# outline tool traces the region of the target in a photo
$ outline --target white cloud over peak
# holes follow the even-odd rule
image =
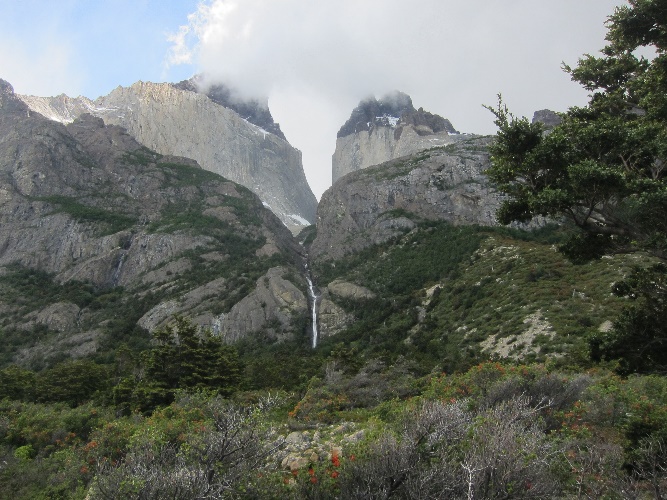
[[[536,109],[565,110],[568,106],[585,102],[586,95],[560,68],[562,61],[574,64],[580,55],[601,49],[604,44],[604,21],[623,0],[537,2],[533,0],[514,0],[510,2],[443,0],[282,0],[211,0],[200,3],[181,30],[184,36],[174,41],[174,54],[183,54],[210,78],[235,87],[242,97],[268,96],[272,112],[292,144],[302,150],[307,177],[317,196],[329,185],[336,133],[360,99],[397,89],[411,94],[414,104],[450,119],[455,127],[464,132],[494,133],[493,118],[481,105],[494,103],[496,94],[502,93],[515,114],[531,116]]]

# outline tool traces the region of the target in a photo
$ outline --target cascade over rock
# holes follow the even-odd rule
[[[458,133],[447,119],[420,109],[415,109],[409,96],[401,92],[395,91],[378,100],[372,97],[361,102],[353,111],[350,118],[339,130],[334,154],[332,160],[332,177],[334,183],[346,174],[399,157],[427,149],[452,143],[456,140]]]
[[[194,159],[204,168],[249,188],[295,233],[314,220],[317,202],[305,178],[300,152],[289,144],[262,102],[235,102],[222,86],[210,87],[207,94],[197,91],[196,81],[186,81],[176,85],[164,83],[137,82],[129,87],[118,87],[109,94],[92,101],[84,97],[72,98],[63,95],[54,97],[19,96],[31,109],[53,120],[70,123],[84,112],[102,118],[107,125],[119,125],[143,145],[161,154],[182,156]]]

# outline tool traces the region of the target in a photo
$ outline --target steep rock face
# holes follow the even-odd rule
[[[304,293],[285,277],[286,269],[279,267],[270,269],[265,275],[258,279],[254,291],[232,307],[229,313],[220,315],[214,323],[214,331],[219,331],[228,342],[233,342],[252,333],[262,333],[273,339],[279,339],[291,334],[291,326],[294,320],[307,314],[308,308],[308,302]]]
[[[302,249],[279,219],[248,189],[205,170],[191,159],[161,155],[142,146],[121,127],[104,124],[103,120],[87,114],[66,126],[32,111],[15,95],[10,85],[0,80],[0,288],[0,328],[27,332],[44,327],[54,334],[38,353],[18,352],[16,359],[42,359],[61,349],[85,354],[95,349],[99,338],[123,332],[143,316],[148,318],[140,324],[150,329],[160,325],[175,311],[192,316],[199,325],[211,326],[215,319],[253,292],[256,279],[280,263],[298,276]],[[37,279],[53,293],[41,289],[39,296],[16,299],[21,290]],[[296,303],[294,310],[297,315],[304,307]],[[147,315],[148,311],[162,311],[166,314]],[[89,347],[77,349],[79,340]],[[62,299],[64,294],[72,298],[71,302]]]
[[[350,118],[343,126],[338,133],[336,149],[332,158],[332,175],[334,183],[346,174],[399,157],[434,147],[441,146],[454,142],[458,134],[449,121],[439,116],[420,109],[415,109],[409,96],[400,92],[394,92],[378,100],[371,98],[361,102],[358,107],[354,109]]]
[[[260,102],[256,99],[246,100],[238,98],[231,89],[222,84],[207,85],[203,76],[199,75],[172,85],[175,87],[184,90],[201,93],[205,95],[214,102],[224,107],[231,109],[239,114],[243,118],[253,124],[279,137],[284,140],[287,140],[282,131],[278,123],[274,122],[266,100]]]
[[[68,123],[85,111],[103,119],[106,124],[120,126],[143,145],[163,155],[176,155],[195,159],[202,167],[249,188],[294,232],[313,221],[317,202],[306,180],[301,161],[301,152],[289,145],[278,126],[263,113],[260,105],[235,106],[241,111],[253,111],[251,118],[270,127],[266,130],[245,119],[232,109],[223,105],[224,90],[214,88],[209,91],[212,97],[189,89],[195,85],[182,84],[180,89],[174,85],[138,82],[129,87],[119,87],[107,95],[92,101],[85,98],[19,96],[30,108],[51,119]]]
[[[355,319],[354,315],[345,311],[336,301],[344,300],[347,301],[362,302],[376,297],[376,294],[367,288],[354,283],[337,279],[328,284],[323,290],[320,298],[318,315],[319,319],[319,337],[324,338],[335,335],[354,323]]]
[[[318,325],[319,329],[318,333],[320,338],[324,338],[335,335],[340,332],[353,323],[355,319],[353,315],[347,312],[334,301],[326,289],[323,293],[318,305]]]
[[[487,147],[492,139],[484,137],[468,138],[444,147],[397,159],[347,175],[336,183],[323,194],[317,213],[317,234],[309,250],[313,259],[336,259],[374,244],[384,242],[415,227],[411,217],[448,221],[454,224],[496,225],[495,214],[502,196],[492,189],[483,173],[490,165]]]

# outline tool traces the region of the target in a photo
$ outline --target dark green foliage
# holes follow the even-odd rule
[[[126,215],[113,211],[80,203],[74,198],[65,196],[55,195],[54,196],[35,198],[35,200],[46,202],[57,206],[56,210],[52,213],[66,213],[78,222],[95,224],[100,235],[114,234],[125,229],[131,228],[137,221],[136,217]]]
[[[221,339],[212,335],[208,330],[201,330],[184,317],[175,317],[173,323],[155,331],[153,335],[156,345],[142,355],[143,376],[125,378],[114,390],[114,400],[118,406],[146,411],[152,410],[158,406],[168,404],[173,400],[175,392],[180,389],[206,389],[227,396],[237,391],[240,380],[241,369],[236,349],[223,343]]]
[[[499,130],[497,140],[491,148],[493,165],[487,174],[510,198],[498,214],[503,224],[513,220],[526,220],[535,215],[564,216],[585,232],[599,237],[578,238],[568,248],[583,247],[574,254],[594,257],[600,253],[645,250],[661,258],[666,257],[667,205],[667,187],[665,175],[667,156],[667,77],[665,40],[655,34],[663,32],[667,23],[659,0],[642,0],[618,9],[610,19],[607,45],[602,51],[602,57],[586,55],[575,68],[565,67],[574,79],[593,94],[587,107],[572,109],[562,116],[562,124],[545,133],[541,124],[515,118],[501,102],[493,110]],[[634,55],[638,46],[648,46],[656,51],[656,57],[650,60]]]
[[[655,372],[663,374],[667,373],[667,265],[658,264],[649,268],[637,269],[625,280],[615,284],[614,291],[616,295],[630,299],[634,303],[625,309],[615,322],[613,330],[604,334],[600,333],[591,338],[591,354],[594,360],[616,360],[619,364],[618,371],[623,374]]]
[[[35,373],[15,365],[10,365],[0,371],[0,400],[7,398],[13,400],[30,400],[34,397],[36,382],[36,378]]]
[[[149,338],[146,332],[136,325],[139,318],[160,299],[153,294],[148,292],[143,298],[129,298],[126,291],[121,287],[106,289],[97,287],[89,283],[72,280],[61,284],[56,282],[53,274],[18,266],[7,266],[7,273],[0,275],[0,301],[12,304],[12,312],[4,315],[0,322],[0,367],[11,363],[17,351],[24,347],[34,345],[51,338],[56,334],[43,325],[38,324],[30,328],[17,328],[15,324],[32,311],[38,311],[52,304],[60,302],[70,302],[83,309],[88,308],[93,314],[90,320],[95,327],[104,321],[106,335],[100,341],[100,346],[95,356],[104,362],[108,362],[114,348],[124,342],[132,345],[134,349],[141,350],[147,347]],[[41,369],[58,361],[58,352],[52,357],[41,359],[41,364],[32,366],[35,369]],[[69,355],[62,354],[65,358]]]
[[[378,245],[339,260],[334,263],[328,262],[315,263],[314,270],[319,282],[328,283],[341,276],[354,276],[359,278],[354,281],[381,293],[384,297],[396,294],[408,294],[430,282],[434,282],[456,272],[458,264],[477,249],[482,238],[480,228],[468,226],[456,227],[444,222],[429,222],[421,223],[418,232],[407,236],[391,245]]]
[[[159,160],[162,156],[148,149],[148,148],[143,147],[134,151],[128,152],[123,155],[123,161],[128,164],[134,165],[147,166]]]
[[[37,400],[43,402],[64,402],[73,407],[90,400],[96,392],[108,390],[110,386],[110,376],[108,368],[85,359],[60,363],[49,369],[43,371],[37,375],[35,391]]]
[[[100,293],[93,285],[73,280],[63,284],[57,284],[53,279],[54,275],[40,270],[18,266],[7,266],[8,272],[0,276],[0,281],[3,285],[0,289],[0,300],[9,301],[13,299],[24,304],[28,311],[36,310],[56,301],[66,301],[74,303],[80,307],[85,307],[91,304]]]
[[[315,239],[317,235],[317,229],[315,225],[311,225],[302,229],[297,238],[301,242],[304,247],[308,248],[312,243]]]
[[[166,175],[168,184],[176,187],[187,186],[202,186],[210,182],[218,182],[225,179],[213,172],[203,169],[199,167],[176,163],[165,162],[159,163],[159,167],[163,170]]]

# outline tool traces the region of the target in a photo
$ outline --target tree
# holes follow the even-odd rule
[[[598,57],[585,55],[575,68],[564,66],[565,71],[591,93],[588,106],[572,108],[562,116],[563,122],[547,133],[541,124],[514,117],[500,99],[497,108],[488,107],[495,115],[499,131],[497,140],[491,149],[492,165],[486,174],[508,197],[497,215],[501,222],[526,221],[537,215],[566,218],[581,230],[567,247],[573,255],[598,256],[608,252],[646,251],[663,260],[667,259],[667,56],[667,4],[657,0],[630,0],[630,7],[618,7],[608,22],[607,45]],[[655,50],[655,56],[650,60],[635,53],[640,46]]]
[[[35,391],[36,377],[34,372],[20,367],[16,365],[10,365],[0,371],[0,399],[7,398],[14,400],[32,400]]]
[[[543,125],[513,116],[499,97],[497,108],[487,107],[494,113],[499,130],[497,140],[491,148],[492,167],[486,172],[492,182],[508,196],[497,214],[499,222],[527,221],[538,214],[570,222],[577,230],[562,248],[572,260],[585,260],[612,253],[645,252],[663,262],[667,260],[667,6],[664,0],[629,0],[629,6],[618,7],[608,20],[607,44],[599,56],[585,55],[574,68],[565,65],[564,70],[591,93],[587,106],[570,108],[562,117],[562,123],[547,131]],[[609,336],[594,339],[594,355],[601,359],[625,359],[626,353],[620,346],[635,346],[634,361],[623,362],[623,371],[655,371],[667,367],[667,326],[658,319],[667,317],[664,266],[652,266],[640,271],[625,284],[635,291],[628,296],[637,300],[618,320]],[[653,356],[640,362],[641,350],[651,349]],[[638,51],[655,53],[649,58],[639,55]]]
[[[67,361],[58,364],[38,374],[36,378],[36,391],[37,400],[41,402],[65,402],[73,407],[82,404],[90,399],[99,391],[103,391],[109,387],[109,371],[107,367],[97,364],[89,359]]]
[[[155,346],[143,354],[142,368],[136,377],[132,376],[122,379],[114,390],[114,398],[117,404],[145,410],[153,410],[156,406],[171,404],[177,389],[201,389],[210,390],[224,396],[230,396],[238,387],[241,372],[237,351],[207,330],[203,330],[186,318],[177,315],[172,323],[156,330],[153,334]]]

